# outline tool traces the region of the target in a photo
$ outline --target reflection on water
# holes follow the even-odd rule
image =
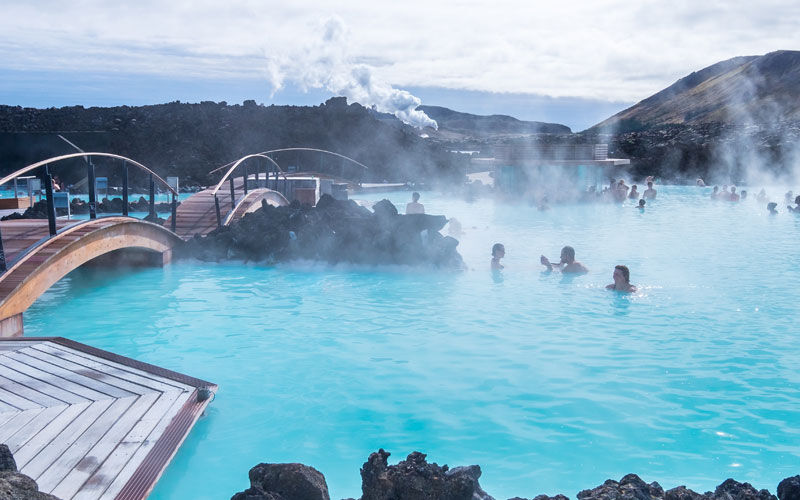
[[[782,213],[770,219],[757,203],[714,203],[693,188],[662,187],[643,215],[630,206],[552,207],[551,211],[425,196],[427,212],[456,216],[467,230],[458,246],[470,270],[456,273],[401,269],[333,268],[297,263],[271,268],[251,265],[182,263],[164,268],[115,273],[75,273],[55,286],[25,313],[27,335],[60,335],[219,383],[220,391],[150,498],[226,498],[247,486],[247,470],[259,462],[304,462],[325,473],[333,498],[360,496],[359,468],[370,452],[384,446],[397,461],[413,450],[427,452],[430,460],[453,465],[481,464],[485,489],[498,498],[574,492],[633,471],[668,488],[681,484],[705,492],[730,476],[773,491],[779,479],[796,474],[800,457],[799,345],[796,338],[797,218]],[[571,244],[590,273],[572,276],[543,272],[538,255]],[[619,294],[606,290],[615,264],[627,264],[638,294]],[[488,255],[494,242],[506,243],[503,273],[491,274]],[[408,193],[392,193],[401,208]],[[213,469],[215,481],[197,481]]]

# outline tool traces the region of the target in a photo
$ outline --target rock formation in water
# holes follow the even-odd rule
[[[319,261],[335,264],[433,266],[439,268],[460,269],[464,263],[456,249],[458,241],[451,237],[444,237],[439,232],[448,220],[443,216],[421,215],[400,215],[394,206],[387,200],[376,203],[371,211],[350,200],[340,201],[323,194],[315,208],[295,202],[285,207],[273,207],[262,202],[262,207],[228,226],[224,226],[203,237],[196,236],[187,242],[178,255],[208,261],[216,261],[228,259],[270,263],[300,259]]]
[[[479,484],[481,469],[476,465],[452,468],[427,462],[425,453],[413,452],[404,460],[395,465],[388,465],[389,453],[382,449],[371,454],[361,468],[362,486],[361,500],[494,500]],[[577,500],[800,500],[800,475],[784,479],[777,487],[777,498],[765,489],[757,490],[750,484],[728,479],[719,485],[714,492],[699,493],[682,486],[665,491],[657,482],[647,483],[635,474],[628,474],[618,481],[609,479],[597,487],[581,491],[577,495]],[[230,500],[328,500],[329,496],[324,477],[319,471],[301,464],[259,464],[250,471],[251,488],[236,494]],[[559,494],[554,496],[540,495],[532,497],[532,500],[570,500],[564,495]],[[508,500],[528,500],[520,496]]]
[[[38,487],[35,481],[29,477],[18,472],[15,460],[8,447],[4,444],[0,444],[0,500],[59,500],[55,496],[38,491]]]

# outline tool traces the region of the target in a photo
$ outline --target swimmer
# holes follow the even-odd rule
[[[730,194],[728,191],[728,187],[727,185],[723,185],[722,190],[718,193],[717,198],[717,199],[725,201],[729,201],[730,199]]]
[[[731,192],[729,196],[729,201],[733,202],[737,202],[740,201],[740,197],[741,196],[736,193],[736,188],[735,186],[731,186]]]
[[[646,202],[644,199],[640,199],[639,202],[638,206],[635,208],[637,208],[642,212],[644,212]]]
[[[718,186],[714,186],[713,189],[713,190],[710,196],[711,199],[716,199],[719,195],[718,188],[719,190]]]
[[[630,272],[627,266],[622,265],[618,265],[614,267],[613,277],[614,283],[607,285],[606,289],[624,292],[633,293],[637,291],[637,287],[630,283]]]
[[[616,187],[614,192],[614,196],[616,201],[621,202],[625,200],[627,196],[629,188],[625,183],[624,180],[620,179]]]
[[[498,271],[504,269],[504,266],[500,263],[500,259],[504,258],[505,252],[504,244],[499,243],[495,243],[492,248],[492,252],[491,269],[494,271]]]
[[[702,178],[697,178],[696,183],[697,186],[700,187],[706,187],[706,185]]]
[[[406,214],[425,214],[424,204],[419,203],[420,195],[418,192],[413,192],[412,197],[412,202],[409,202],[406,207]]]
[[[561,251],[560,260],[557,264],[552,264],[548,258],[541,254],[540,260],[541,264],[547,267],[548,272],[549,271],[560,269],[562,273],[587,273],[588,269],[584,265],[579,262],[575,261],[575,251],[573,247],[569,246],[564,246]]]
[[[654,180],[655,180],[653,175],[650,175],[645,178],[646,183],[654,182]]]
[[[748,194],[746,190],[742,190],[741,193],[741,200],[744,201],[747,197]]]
[[[773,202],[771,202],[767,204],[767,209],[770,215],[774,215],[778,214],[777,209],[776,211],[777,203]]]
[[[759,192],[756,199],[757,199],[758,202],[762,202],[766,201],[767,197],[764,187]]]
[[[787,208],[790,212],[799,213],[800,213],[800,195],[798,195],[797,197],[796,195],[794,202],[796,205],[796,207],[787,206]]]
[[[648,189],[643,192],[643,198],[646,199],[655,199],[657,195],[657,191],[653,188],[653,184],[652,180],[647,182]]]
[[[639,194],[637,191],[637,185],[633,184],[631,188],[631,190],[628,196],[629,199],[634,199],[634,200],[639,198]]]

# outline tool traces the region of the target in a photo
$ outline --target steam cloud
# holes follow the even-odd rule
[[[273,94],[283,88],[286,82],[294,82],[306,90],[310,88],[325,88],[333,93],[347,97],[350,101],[374,108],[381,112],[393,114],[404,123],[420,128],[427,127],[438,128],[437,123],[421,111],[416,109],[422,102],[419,98],[404,90],[397,89],[376,77],[369,66],[355,63],[348,54],[346,27],[341,19],[333,17],[324,22],[322,37],[312,41],[296,53],[269,57],[267,65],[268,78],[273,88]]]

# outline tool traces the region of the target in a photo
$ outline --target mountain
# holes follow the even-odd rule
[[[605,130],[623,133],[666,125],[695,125],[713,123],[720,123],[744,125],[755,124],[771,125],[779,122],[800,120],[800,51],[781,50],[761,56],[737,57],[717,63],[680,79],[672,85],[594,126],[589,130]]]
[[[513,117],[504,115],[495,115],[483,116],[460,112],[443,107],[423,105],[416,108],[424,112],[438,124],[438,131],[426,130],[429,135],[446,135],[479,138],[485,138],[506,135],[525,135],[545,133],[560,134],[571,133],[570,128],[564,125],[534,121],[523,121]],[[456,137],[446,137],[452,139]]]

